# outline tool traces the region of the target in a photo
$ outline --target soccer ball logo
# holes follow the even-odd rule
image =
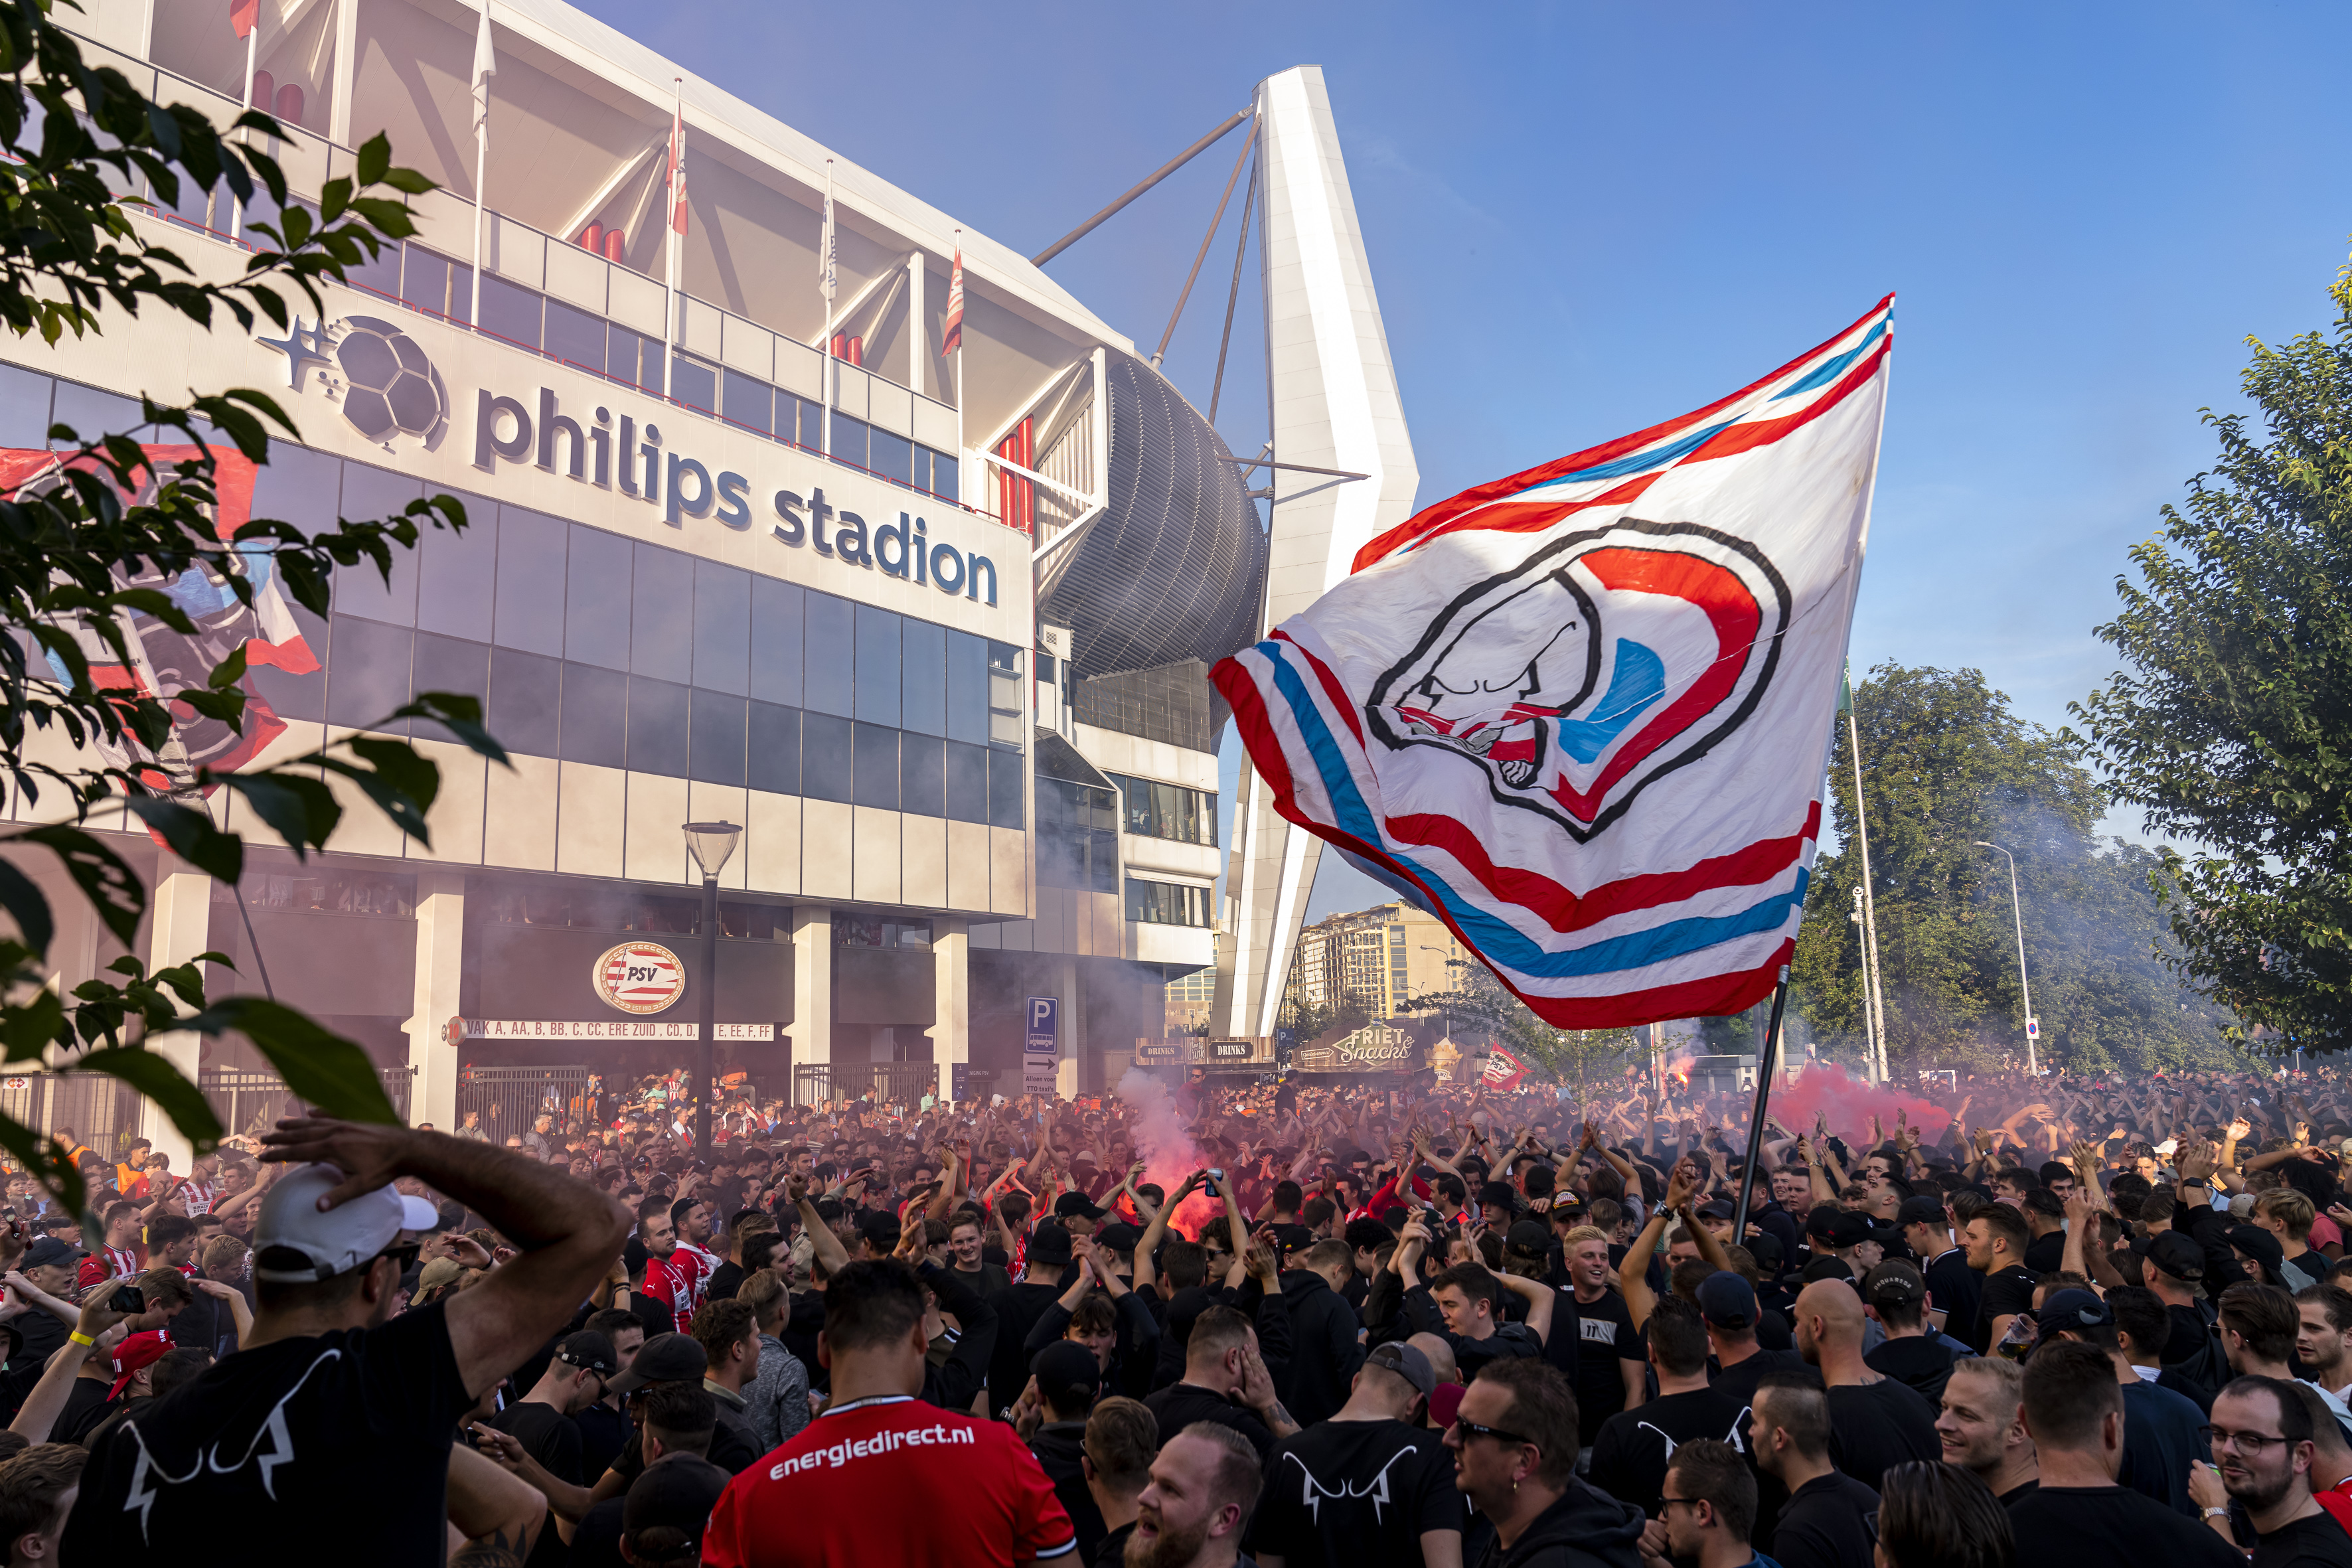
[[[397,436],[405,435],[432,447],[446,422],[449,399],[440,376],[419,344],[394,323],[372,316],[355,315],[344,320],[342,334],[333,352],[347,385],[342,399],[346,420],[372,441],[388,444]]]

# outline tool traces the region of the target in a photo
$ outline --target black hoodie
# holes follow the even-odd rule
[[[1090,1563],[1108,1531],[1086,1480],[1081,1463],[1086,1420],[1049,1422],[1040,1426],[1031,1438],[1030,1449],[1052,1483],[1056,1496],[1072,1521],[1076,1542],[1075,1563]]]
[[[1495,1539],[1479,1568],[1642,1568],[1638,1544],[1646,1521],[1639,1507],[1615,1499],[1573,1478],[1560,1498],[1536,1519],[1507,1551]]]
[[[1358,1337],[1361,1324],[1355,1311],[1319,1273],[1302,1268],[1287,1271],[1279,1279],[1282,1295],[1289,1310],[1292,1342],[1290,1380],[1284,1399],[1290,1416],[1303,1427],[1328,1419],[1347,1403],[1354,1376],[1363,1363],[1366,1349]]]

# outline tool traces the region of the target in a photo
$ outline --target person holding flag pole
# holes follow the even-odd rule
[[[489,78],[498,73],[491,32],[490,0],[481,0],[472,72],[473,126],[477,147],[477,173],[472,247],[471,294],[467,321],[474,331],[479,331],[481,279],[484,244],[488,118],[489,102]]]
[[[669,148],[668,188],[672,208],[666,238],[665,307],[666,332],[663,392],[666,398],[671,395],[672,371],[682,332],[682,314],[680,299],[682,241],[688,229],[682,79],[674,77],[676,100]]]
[[[825,159],[825,184],[818,258],[818,277],[824,306],[818,345],[825,364],[823,398],[822,451],[828,456],[832,453],[832,407],[835,397],[836,377],[833,342],[834,311],[836,294],[835,224],[834,195],[834,159]],[[961,395],[961,379],[959,374],[959,399]]]

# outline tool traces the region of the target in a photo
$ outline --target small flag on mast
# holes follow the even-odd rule
[[[670,150],[670,184],[673,205],[671,226],[676,234],[685,237],[689,231],[685,157],[686,135],[683,122],[681,78],[679,85],[679,99],[675,111]]]
[[[259,0],[230,0],[229,11],[230,20],[236,37],[241,40],[247,38],[258,24]]]
[[[830,309],[835,298],[836,287],[835,247],[835,223],[833,190],[833,159],[826,160],[826,182],[818,258],[818,275],[822,291],[827,305],[827,328],[831,325]]]
[[[497,74],[498,68],[493,47],[488,0],[482,0],[473,60],[472,91],[474,113],[473,128],[478,137],[486,134],[489,105],[489,78]]]
[[[958,352],[961,345],[965,294],[964,268],[961,255],[959,231],[950,284],[940,352],[943,357]]]

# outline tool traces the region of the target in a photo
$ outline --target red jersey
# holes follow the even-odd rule
[[[686,1275],[690,1307],[688,1311],[698,1310],[704,1301],[709,1283],[719,1265],[719,1257],[694,1244],[681,1240],[677,1242],[669,1261],[671,1268]]]
[[[731,1481],[714,1510],[702,1547],[705,1568],[865,1568],[873,1563],[1000,1565],[1073,1555],[1075,1530],[1039,1463],[1009,1426],[961,1415],[904,1395],[856,1401],[832,1409]],[[908,1507],[908,1498],[943,1500],[937,1507]]]
[[[129,1279],[142,1271],[143,1246],[136,1245],[129,1248],[105,1247],[82,1259],[77,1272],[77,1285],[83,1289],[110,1278]]]
[[[692,1254],[681,1246],[666,1258],[648,1258],[642,1294],[667,1309],[682,1333],[693,1315],[697,1296],[698,1268]]]

